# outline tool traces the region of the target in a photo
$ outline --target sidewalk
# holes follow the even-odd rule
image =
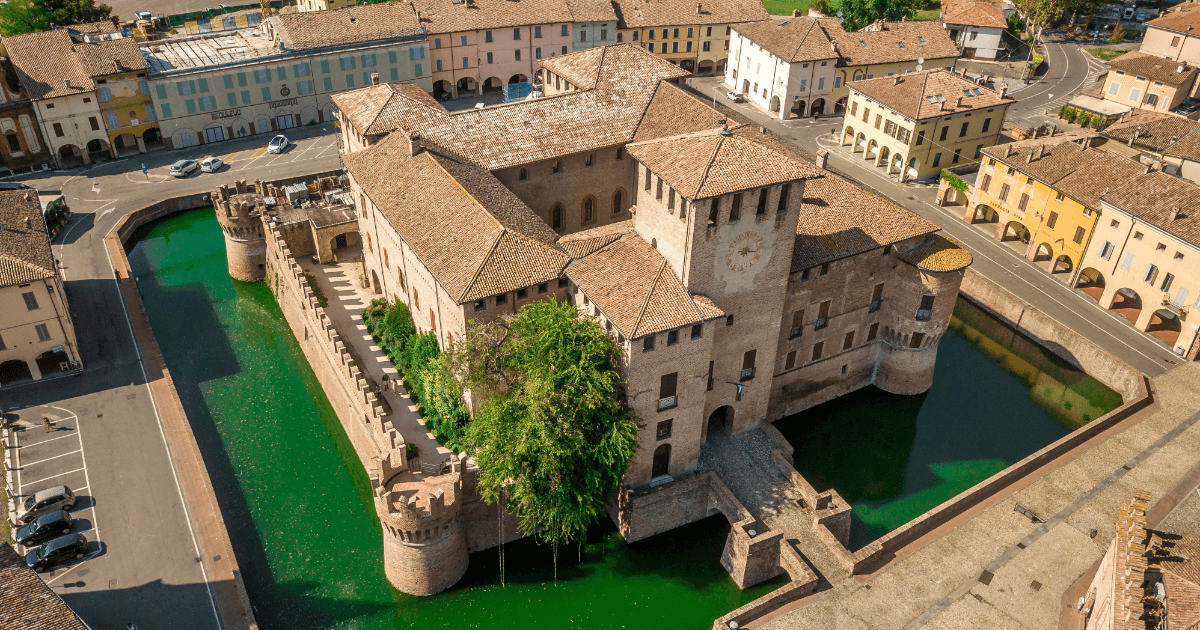
[[[394,388],[383,388],[383,398],[392,411],[391,422],[407,443],[416,444],[421,462],[432,465],[451,456],[452,451],[441,445],[429,431],[402,383],[398,382],[399,373],[381,348],[374,342],[362,319],[361,313],[375,297],[362,287],[360,277],[362,272],[361,253],[357,248],[347,248],[334,252],[339,262],[329,265],[315,264],[306,256],[297,260],[305,270],[317,279],[317,285],[329,300],[325,310],[344,343],[352,347],[351,353],[359,357],[360,366],[368,379],[382,386],[386,374],[389,383],[395,383]]]

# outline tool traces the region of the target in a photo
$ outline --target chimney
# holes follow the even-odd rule
[[[372,73],[371,76],[371,84],[374,85],[379,85],[380,82],[380,78],[379,73]]]
[[[960,96],[956,98],[955,104],[955,108],[958,108],[962,106],[962,101],[963,97]]]
[[[1176,73],[1179,74],[1179,73],[1183,73],[1186,68],[1186,64],[1179,64],[1176,69]]]
[[[1009,158],[1011,156],[1012,148],[1011,144],[1005,144],[1005,148],[1004,155],[1005,158]]]
[[[31,217],[27,216],[24,219],[24,224],[26,229],[30,229],[32,228],[32,224]]]
[[[702,4],[698,3],[696,6],[696,14],[699,18],[702,14]]]
[[[1001,84],[997,86],[997,91],[998,95],[1001,99],[1005,98],[1007,91],[1010,87],[1006,84]]]
[[[894,75],[893,78],[893,86],[897,86],[898,85],[900,81],[901,75]]]
[[[1139,130],[1134,130],[1127,145],[1132,146],[1136,142],[1140,135]]]
[[[801,17],[801,13],[799,9],[794,9],[792,13],[792,17]]]
[[[411,157],[415,156],[421,152],[421,148],[420,144],[421,136],[415,132],[408,135],[409,141],[409,156]]]
[[[828,149],[822,148],[817,151],[816,156],[816,165],[822,169],[826,169],[827,165],[828,157]]]
[[[1179,207],[1175,207],[1171,209],[1170,217],[1170,221],[1176,221],[1180,216],[1180,211]]]
[[[1143,174],[1148,174],[1152,171],[1153,163],[1148,163],[1144,166],[1144,170]]]
[[[764,135],[768,134],[767,133],[767,128],[764,126],[759,126],[760,133]]]

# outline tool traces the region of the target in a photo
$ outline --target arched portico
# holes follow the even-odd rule
[[[489,77],[484,82],[482,86],[482,93],[486,94],[493,93],[498,93],[502,91],[504,83],[499,77]]]
[[[713,61],[709,60],[704,60],[699,62],[698,67],[698,74],[712,74],[714,71],[714,66]]]
[[[889,147],[885,146],[880,148],[878,157],[875,161],[875,165],[878,167],[884,167],[886,172],[888,167],[891,154]]]
[[[1010,221],[1004,225],[999,234],[999,241],[1016,241],[1022,243],[1028,243],[1030,239],[1030,233],[1027,227],[1018,221]]]
[[[24,361],[20,360],[11,360],[0,363],[0,387],[25,380],[32,380],[33,376],[28,364]]]
[[[780,113],[780,100],[778,95],[773,95],[770,101],[769,111],[773,113]]]
[[[1103,274],[1097,269],[1088,267],[1082,270],[1076,287],[1094,299],[1099,301],[1104,293],[1105,281]]]
[[[1030,259],[1036,262],[1052,260],[1054,257],[1054,252],[1052,246],[1048,243],[1042,242],[1034,249],[1032,257]]]
[[[805,117],[807,109],[807,101],[797,98],[793,102],[793,103],[790,109],[791,113],[797,117]]]
[[[525,75],[518,73],[513,75],[508,79],[507,84],[511,85],[519,83],[525,83],[529,82],[529,78]]]
[[[731,432],[735,410],[729,404],[718,408],[711,413],[707,421],[705,429],[705,441],[710,441],[715,433],[724,432]]]
[[[1069,275],[1074,270],[1074,266],[1073,262],[1069,256],[1065,254],[1061,254],[1056,257],[1049,267],[1049,271],[1052,275],[1059,274],[1065,274]]]
[[[1173,348],[1181,332],[1181,322],[1179,316],[1174,312],[1167,308],[1160,308],[1154,312],[1149,321],[1145,331],[1150,334],[1160,339]]]
[[[439,100],[444,100],[455,97],[454,86],[449,80],[438,80],[433,83],[433,96]]]
[[[817,117],[825,114],[825,104],[826,102],[824,98],[818,98],[813,100],[810,106],[809,111],[810,116]]]
[[[459,95],[466,94],[464,93],[477,91],[477,83],[473,78],[467,77],[459,79],[456,85]]]
[[[1133,322],[1137,321],[1141,314],[1142,306],[1142,300],[1139,294],[1132,289],[1126,288],[1120,288],[1114,293],[1112,302],[1106,308],[1117,312]]]
[[[998,212],[993,208],[986,204],[979,204],[970,210],[967,219],[968,223],[974,224],[979,223],[997,223],[999,217]]]
[[[839,143],[843,146],[849,144],[853,145],[855,136],[855,132],[853,126],[846,126],[843,133],[841,143]]]
[[[144,152],[144,148],[137,137],[131,133],[126,132],[118,135],[113,141],[113,145],[118,157],[133,155],[139,153]]]
[[[845,114],[847,102],[849,97],[843,97],[837,101],[836,101],[834,109],[834,114]]]
[[[859,132],[856,136],[854,144],[852,148],[852,152],[856,153],[860,151],[865,151],[868,143],[865,135],[863,132]]]
[[[879,146],[877,140],[871,139],[866,146],[866,150],[864,154],[864,159],[869,160],[876,161],[879,153]]]

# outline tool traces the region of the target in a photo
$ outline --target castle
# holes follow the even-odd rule
[[[782,572],[779,535],[754,522],[713,473],[696,470],[701,450],[711,431],[743,432],[868,385],[910,395],[930,388],[939,339],[946,331],[969,254],[927,221],[825,170],[823,154],[814,165],[756,127],[736,123],[674,83],[687,73],[634,46],[618,44],[542,61],[543,99],[450,114],[416,85],[383,83],[337,96],[348,203],[352,201],[370,290],[387,300],[408,304],[419,332],[434,334],[444,349],[465,333],[468,320],[491,321],[539,299],[567,300],[601,324],[621,347],[628,402],[643,423],[634,460],[610,512],[628,541],[636,540],[720,512],[735,523],[722,561],[743,587]],[[497,509],[477,500],[472,460],[454,458],[438,476],[410,471],[385,418],[376,427],[369,408],[365,424],[372,427],[379,464],[369,467],[385,538],[386,573],[398,589],[424,595],[451,587],[464,573],[469,552],[515,537],[497,533]],[[226,220],[231,274],[258,264],[253,229]],[[292,254],[275,217],[264,218],[267,267],[278,264],[306,293],[304,280],[285,259]],[[816,514],[843,543],[848,527],[848,506],[812,495]],[[649,489],[695,495],[671,505],[644,499]],[[372,404],[369,390],[348,405]],[[231,195],[231,217],[255,214],[234,207]],[[343,352],[330,331],[330,353]],[[307,344],[310,329],[292,326]]]

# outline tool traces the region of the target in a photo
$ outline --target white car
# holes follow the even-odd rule
[[[744,102],[744,97],[739,92],[733,91],[727,91],[726,96],[729,100],[733,102],[738,103]]]
[[[186,177],[192,172],[199,169],[199,165],[195,160],[187,159],[176,161],[170,168],[170,174],[175,177]]]
[[[278,135],[272,139],[268,146],[268,153],[275,154],[282,153],[286,150],[290,143],[288,139],[283,135]]]
[[[222,158],[210,157],[201,161],[200,166],[202,172],[209,173],[214,173],[220,170],[224,165]]]

